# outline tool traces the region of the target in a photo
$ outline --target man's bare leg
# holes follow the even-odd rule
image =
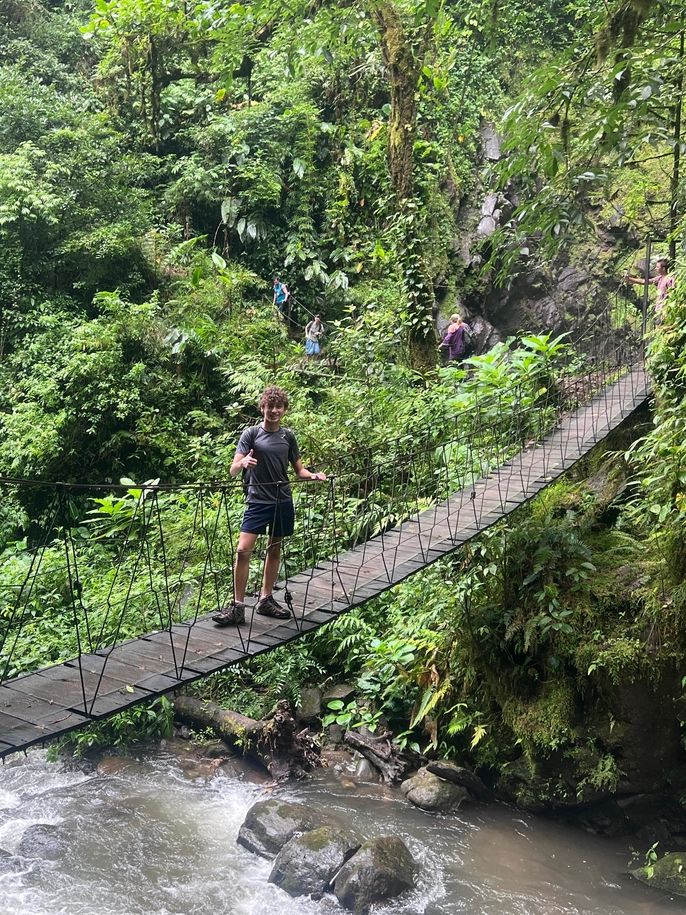
[[[249,573],[251,556],[257,539],[257,534],[246,532],[241,532],[239,537],[234,572],[234,600],[239,603],[244,603]]]
[[[240,532],[239,540],[234,568],[233,583],[233,600],[228,604],[220,609],[212,618],[216,624],[222,626],[243,624],[245,620],[245,597],[250,565],[250,560],[254,547],[257,535],[252,533]]]
[[[280,562],[282,538],[271,536],[269,542],[266,553],[260,598],[268,597],[272,595],[274,585],[277,580]]]

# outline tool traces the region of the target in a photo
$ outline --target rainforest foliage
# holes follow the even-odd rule
[[[678,255],[683,203],[681,102],[684,60],[683,7],[678,2],[555,0],[361,0],[357,3],[188,0],[0,0],[0,477],[128,484],[120,491],[72,500],[68,519],[89,605],[102,609],[102,638],[134,636],[156,614],[146,581],[136,586],[133,615],[112,632],[106,612],[116,563],[135,570],[137,538],[150,522],[152,503],[137,515],[141,481],[225,480],[239,430],[256,419],[256,398],[275,381],[292,395],[288,419],[310,460],[328,469],[364,445],[378,462],[424,437],[436,450],[422,497],[430,504],[437,485],[459,485],[480,457],[445,448],[451,423],[469,427],[479,402],[495,404],[488,429],[515,451],[525,430],[510,426],[514,404],[559,406],[555,399],[576,369],[569,343],[537,325],[456,367],[437,367],[436,314],[453,312],[466,287],[489,290],[590,245],[608,226],[616,249],[631,257],[648,231]],[[402,741],[445,753],[461,750],[486,767],[525,754],[530,761],[562,751],[578,762],[577,781],[595,789],[616,784],[620,772],[610,737],[579,725],[584,699],[605,678],[614,683],[650,667],[645,631],[661,633],[659,649],[681,664],[684,549],[683,295],[679,287],[649,349],[656,382],[656,426],[608,474],[609,501],[578,481],[553,486],[513,523],[309,640],[203,687],[257,714],[304,682],[342,676],[355,679],[358,699],[330,713],[345,724],[390,721]],[[29,623],[13,646],[11,674],[70,656],[77,650],[68,616],[69,582],[53,578],[31,597]],[[15,594],[37,541],[52,525],[48,491],[15,485],[3,493],[0,522],[2,589]],[[408,508],[381,486],[375,494],[341,491],[340,524],[349,543],[391,525]],[[501,188],[514,198],[496,233],[475,243],[467,264],[461,243],[486,191]],[[162,494],[153,506],[172,533],[169,556],[183,553],[195,506],[180,494]],[[326,360],[303,359],[302,325],[318,310],[327,326]],[[497,167],[485,163],[483,131],[490,122],[502,132],[507,156]],[[272,276],[285,277],[293,294],[289,322],[272,306]],[[120,732],[149,728],[154,713],[127,717]],[[291,544],[294,564],[311,558],[304,535]],[[189,581],[202,575],[201,553],[191,553],[185,568]],[[237,489],[224,516],[235,524],[242,507]],[[58,568],[60,546],[46,542],[45,563]],[[355,527],[363,498],[368,509],[364,531]]]

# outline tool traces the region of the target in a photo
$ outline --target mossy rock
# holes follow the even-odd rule
[[[653,864],[632,870],[631,874],[640,881],[650,886],[662,891],[679,895],[686,896],[686,853],[670,853],[665,855]]]
[[[410,802],[424,810],[434,812],[449,812],[457,809],[468,796],[468,790],[462,785],[456,784],[429,772],[425,768],[421,768],[414,776],[402,782],[400,787],[402,792]]]
[[[275,799],[256,802],[248,812],[245,820],[239,831],[237,839],[238,844],[263,857],[269,858],[275,855],[295,836],[322,826],[327,819],[324,814],[312,808]]]
[[[336,826],[324,826],[294,837],[284,845],[275,860],[269,879],[292,896],[312,895],[316,900],[325,893],[344,863],[360,848],[361,840],[351,833]]]
[[[502,797],[533,813],[538,813],[546,810],[546,804],[549,799],[549,784],[537,774],[530,760],[525,755],[519,758],[505,763],[501,768],[496,788],[497,794]]]
[[[342,867],[335,880],[334,891],[341,905],[353,911],[357,915],[367,915],[374,904],[397,896],[414,886],[417,866],[411,854],[402,840],[396,836],[382,836],[365,842],[357,853]]]

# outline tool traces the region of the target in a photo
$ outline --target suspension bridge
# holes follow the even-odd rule
[[[39,744],[292,641],[390,589],[404,579],[453,552],[511,513],[564,473],[637,410],[649,396],[643,361],[644,327],[635,312],[627,318],[604,315],[602,325],[585,329],[594,346],[569,352],[567,368],[480,400],[445,427],[402,437],[378,456],[367,447],[339,459],[327,484],[296,483],[297,530],[282,558],[281,578],[292,618],[279,621],[248,612],[244,626],[216,627],[210,617],[233,596],[232,569],[242,510],[240,481],[172,486],[155,482],[117,487],[0,479],[5,504],[27,501],[44,506],[25,542],[10,544],[0,558],[0,757]]]

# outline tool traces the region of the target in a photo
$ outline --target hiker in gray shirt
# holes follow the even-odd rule
[[[281,422],[288,407],[288,394],[279,387],[270,387],[263,392],[259,405],[264,420],[258,425],[248,428],[241,435],[230,470],[231,477],[244,470],[247,484],[247,504],[241,527],[234,572],[234,591],[233,600],[212,617],[218,625],[238,624],[245,622],[245,594],[249,573],[250,558],[258,535],[269,533],[260,597],[255,607],[258,614],[286,620],[291,613],[274,599],[272,592],[278,573],[283,538],[292,534],[294,527],[294,509],[291,490],[288,480],[288,466],[292,466],[298,478],[306,480],[326,481],[326,473],[308,471],[301,461],[296,438],[290,430],[281,427]]]

